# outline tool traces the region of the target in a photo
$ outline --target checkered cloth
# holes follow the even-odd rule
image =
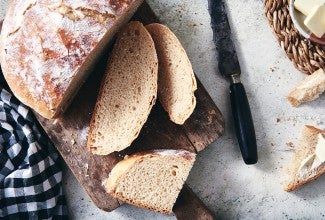
[[[4,89],[0,89],[0,219],[68,219],[67,210],[61,184],[62,178],[62,171],[58,164],[59,157],[52,144],[44,133],[38,129],[34,116],[30,110]]]

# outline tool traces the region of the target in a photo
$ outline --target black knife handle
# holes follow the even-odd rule
[[[249,104],[245,90],[244,86],[240,83],[234,83],[230,85],[230,93],[232,112],[233,114],[236,133],[242,155],[243,159],[246,164],[254,164],[258,161],[256,140],[255,131],[252,117]]]

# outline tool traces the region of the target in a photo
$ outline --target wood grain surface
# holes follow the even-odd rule
[[[194,193],[187,185],[184,185],[183,189],[181,190],[180,195],[177,200],[173,208],[173,211],[177,218],[177,219],[186,220],[191,220],[195,219],[204,220],[211,220],[215,219],[214,215],[213,214],[205,205]]]
[[[79,182],[95,204],[98,207],[106,211],[111,211],[122,205],[119,201],[111,197],[107,194],[102,186],[102,181],[107,178],[114,165],[126,155],[141,151],[152,149],[185,149],[196,153],[202,150],[221,136],[224,130],[224,118],[215,104],[200,82],[198,80],[198,88],[195,94],[197,100],[197,104],[193,113],[183,126],[177,125],[171,122],[166,112],[162,108],[158,101],[153,109],[138,138],[134,141],[130,147],[121,152],[117,152],[106,156],[99,156],[89,153],[86,146],[88,132],[91,116],[96,100],[102,77],[105,71],[108,55],[107,53],[98,64],[93,72],[82,87],[73,102],[62,117],[54,121],[37,116],[40,123],[76,177]],[[180,195],[173,211],[178,219],[214,219],[212,214],[187,186],[186,186]],[[154,22],[159,22],[158,20],[148,5],[145,2],[139,9],[133,20],[138,20],[146,24]],[[191,212],[183,211],[191,209]]]

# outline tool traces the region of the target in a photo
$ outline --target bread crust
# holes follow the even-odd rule
[[[292,89],[287,98],[293,107],[296,107],[303,103],[311,101],[317,99],[321,93],[325,92],[325,73],[323,69],[320,69],[316,71],[311,75],[307,76],[304,80],[295,87]]]
[[[323,174],[325,173],[325,164],[323,164],[317,169],[316,174],[308,178],[301,181],[292,182],[288,183],[285,187],[285,191],[290,192],[295,190],[299,188],[307,183],[317,179],[318,178]]]
[[[197,154],[184,150],[167,150],[163,149],[165,150],[153,150],[141,152],[136,153],[129,156],[128,155],[121,161],[117,164],[115,166],[111,172],[110,174],[110,178],[106,180],[104,185],[105,185],[108,192],[113,193],[115,189],[116,185],[115,185],[119,180],[119,179],[123,174],[127,173],[130,168],[138,161],[143,159],[147,157],[166,156],[169,155],[181,157],[192,162],[194,162],[196,155]]]
[[[291,165],[288,170],[289,172],[289,179],[284,186],[284,191],[290,192],[299,188],[305,184],[311,181],[315,180],[320,176],[325,173],[325,163],[323,164],[314,171],[306,178],[300,178],[298,170],[302,161],[310,155],[314,153],[317,142],[317,135],[321,133],[321,134],[325,134],[325,130],[320,129],[310,125],[306,125],[303,130],[302,135],[298,143],[298,145],[294,155],[293,161]]]
[[[12,0],[9,5],[3,25],[0,43],[0,60],[5,78],[14,94],[24,103],[32,108],[43,117],[50,118],[58,117],[65,110],[84,81],[91,72],[93,66],[103,52],[113,35],[132,15],[143,0],[125,0],[108,2],[96,0],[86,3],[80,0],[74,1],[68,0],[63,3],[59,1],[44,1],[28,0],[24,1]]]
[[[159,155],[154,153],[148,152],[143,152],[141,153],[137,153],[125,158],[125,159],[119,162],[113,169],[110,174],[110,177],[104,181],[103,185],[104,185],[106,191],[112,196],[122,201],[127,203],[132,204],[141,208],[148,209],[154,211],[159,212],[170,215],[172,213],[166,210],[159,210],[141,203],[132,201],[125,198],[121,196],[115,191],[117,186],[116,184],[123,175],[129,171],[135,163],[136,163],[146,157],[154,157]]]
[[[157,93],[157,85],[158,63],[157,56],[153,41],[149,33],[140,22],[132,21],[119,33],[108,62],[106,73],[102,81],[99,93],[91,120],[87,145],[88,150],[94,154],[103,155],[122,150],[130,146],[133,140],[137,138],[141,130],[149,115],[152,108],[156,101]],[[102,114],[101,109],[105,109],[106,113],[104,117],[111,120],[104,125],[111,132],[107,132],[99,128],[106,122],[102,122],[97,118]],[[103,133],[104,138],[110,137],[109,143],[104,146],[97,141],[98,132]],[[125,127],[124,120],[133,121],[128,128],[128,133],[124,134]],[[133,48],[129,48],[128,41],[132,40],[139,41]],[[129,32],[138,32],[135,40]],[[130,65],[137,65],[131,70]],[[105,94],[106,89],[109,90],[109,94]],[[129,110],[131,105],[134,111]],[[129,42],[131,45],[135,42]],[[119,137],[123,133],[123,137]],[[134,93],[130,94],[131,90]],[[138,99],[134,100],[136,96]]]
[[[154,23],[146,26],[147,29],[153,38],[157,52],[159,61],[158,88],[158,98],[163,107],[168,113],[171,120],[172,121],[177,124],[183,124],[191,115],[196,105],[196,99],[194,93],[197,88],[197,84],[190,60],[188,58],[186,52],[176,36],[169,28],[161,24]]]
[[[118,195],[118,194],[113,193],[111,194],[110,195],[118,199],[119,200],[127,203],[130,204],[137,206],[137,207],[146,209],[158,212],[168,215],[172,214],[172,211],[167,210],[157,209],[153,207],[148,206],[139,202],[135,203],[134,201],[126,199]]]
[[[171,214],[171,210],[164,210],[153,207],[151,207],[141,203],[132,201],[120,196],[116,191],[117,185],[120,180],[133,166],[146,158],[156,157],[163,156],[170,156],[181,157],[193,163],[195,160],[196,154],[185,150],[152,150],[150,151],[141,152],[130,155],[132,156],[127,156],[121,161],[115,165],[110,174],[108,178],[103,182],[103,186],[104,186],[107,193],[120,200],[124,202],[132,204],[137,206],[143,208],[159,212],[166,214]]]

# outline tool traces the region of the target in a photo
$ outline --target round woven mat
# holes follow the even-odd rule
[[[265,0],[264,3],[265,10],[265,14],[278,41],[281,47],[286,53],[289,58],[297,69],[305,73],[310,74],[319,69],[322,68],[325,70],[325,47],[312,42],[304,37],[297,31],[292,22],[289,12],[289,0]]]

